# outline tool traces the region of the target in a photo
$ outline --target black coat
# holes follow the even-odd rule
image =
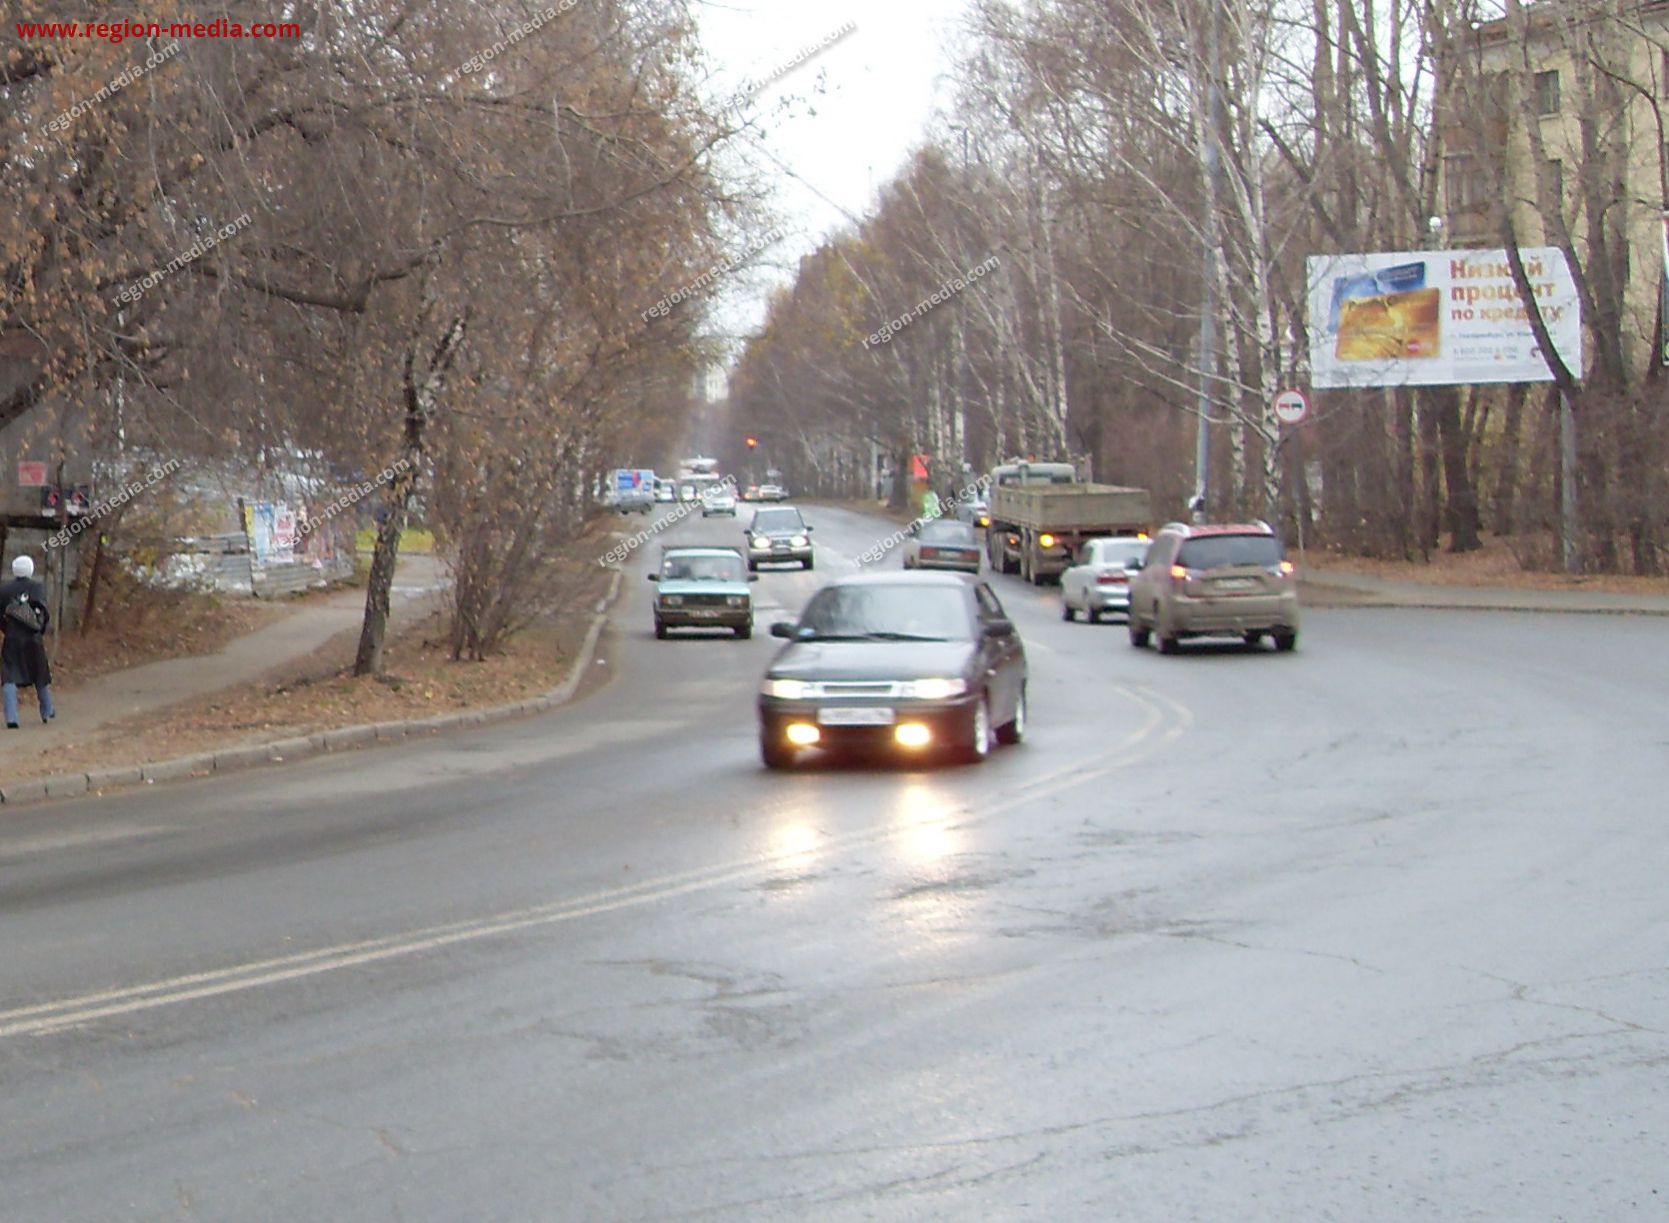
[[[33,632],[0,614],[0,629],[4,635],[3,645],[0,649],[0,682],[26,687],[51,684],[50,667],[40,632]],[[0,585],[0,609],[24,594],[41,615],[43,630],[50,620],[44,587],[36,579],[15,577]]]

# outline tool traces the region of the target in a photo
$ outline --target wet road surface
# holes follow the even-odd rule
[[[633,564],[588,697],[536,720],[216,780],[28,809],[0,817],[0,1217],[7,1219],[1657,1219],[1669,1212],[1662,1134],[1669,1131],[1669,623],[1646,618],[1374,610],[1311,611],[1295,655],[1200,644],[1174,659],[1128,647],[1123,626],[1061,623],[1055,593],[994,579],[1031,656],[1029,741],[973,768],[822,767],[780,776],[759,768],[752,694],[776,643],[763,630],[896,527],[843,510],[813,508],[818,571],[766,571],[756,639],[652,639],[642,559]],[[732,542],[741,526],[716,518],[679,525],[663,540]]]

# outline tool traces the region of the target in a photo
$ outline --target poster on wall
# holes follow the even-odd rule
[[[1540,352],[1504,250],[1447,250],[1311,256],[1308,260],[1308,305],[1312,386],[1325,388],[1447,385],[1552,381],[1552,374]],[[1580,310],[1576,291],[1562,252],[1554,247],[1521,249],[1526,275],[1556,351],[1576,374],[1582,371]]]
[[[262,566],[293,561],[296,538],[296,520],[293,510],[281,503],[255,503],[245,507],[246,527],[257,564]]]

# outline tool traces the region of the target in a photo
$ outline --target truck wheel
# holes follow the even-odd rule
[[[1141,624],[1132,616],[1128,621],[1128,635],[1131,646],[1135,648],[1144,648],[1148,645],[1150,638],[1150,630]]]

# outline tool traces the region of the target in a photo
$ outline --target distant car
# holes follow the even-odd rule
[[[1072,621],[1081,611],[1090,623],[1097,623],[1107,614],[1126,615],[1128,611],[1130,583],[1134,575],[1141,570],[1151,542],[1145,537],[1107,537],[1087,540],[1080,547],[1071,565],[1061,573],[1060,583],[1063,620]]]
[[[707,491],[702,498],[703,507],[702,511],[703,517],[707,517],[722,514],[734,517],[737,512],[736,498],[731,488],[727,486],[715,486]]]
[[[655,489],[655,502],[660,503],[673,503],[676,498],[676,489],[671,481],[657,481]]]
[[[760,487],[757,485],[749,485],[742,491],[740,499],[745,502],[757,502],[759,499]]]
[[[956,502],[954,517],[977,528],[987,528],[990,524],[990,516],[988,504],[982,499],[970,498]]]
[[[1155,535],[1144,565],[1131,584],[1128,623],[1130,644],[1140,648],[1156,637],[1161,653],[1174,654],[1182,639],[1212,635],[1235,635],[1253,647],[1268,636],[1282,653],[1295,647],[1300,626],[1294,566],[1284,558],[1279,540],[1265,522],[1249,524],[1194,525],[1170,523]]]
[[[758,500],[766,502],[776,502],[786,500],[788,496],[786,489],[778,485],[772,484],[760,485],[758,491]]]
[[[695,502],[698,498],[698,494],[696,486],[692,484],[684,484],[679,486],[678,495],[678,500],[682,503],[688,503]]]
[[[758,705],[762,762],[771,769],[790,767],[801,749],[881,748],[915,755],[939,750],[973,763],[985,760],[995,743],[1020,743],[1025,734],[1027,666],[1023,643],[990,586],[959,575],[891,572],[849,576],[824,587],[809,601],[797,624],[775,623],[770,632],[791,642],[776,655],[762,680]]]
[[[773,506],[756,510],[746,531],[748,547],[747,552],[749,570],[755,570],[759,564],[770,562],[799,562],[806,571],[814,568],[814,558],[810,537],[812,528],[805,523],[798,509],[792,506]]]
[[[921,523],[902,546],[902,566],[906,569],[941,569],[979,574],[983,549],[975,530],[969,524],[952,519],[942,518]]]
[[[656,638],[665,640],[673,628],[729,628],[737,638],[750,639],[754,622],[750,582],[759,580],[749,573],[739,549],[689,546],[664,548],[659,569],[647,578],[656,585],[653,613]]]

